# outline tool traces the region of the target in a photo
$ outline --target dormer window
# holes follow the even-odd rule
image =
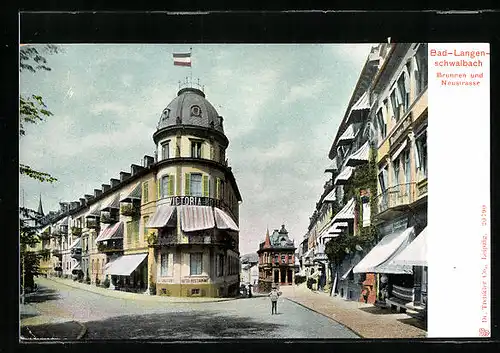
[[[201,116],[201,110],[199,106],[195,105],[191,107],[191,115],[194,116]]]
[[[191,141],[191,157],[194,158],[201,158],[201,154],[202,142],[200,141]]]
[[[167,119],[169,117],[170,109],[166,108],[165,108],[162,114],[163,118],[163,119]]]

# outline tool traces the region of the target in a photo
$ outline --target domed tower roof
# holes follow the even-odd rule
[[[198,89],[190,87],[187,87],[180,90],[177,95],[164,110],[161,115],[157,129],[160,130],[166,127],[184,125],[197,126],[207,128],[212,128],[224,134],[223,125],[223,119],[209,101],[205,97],[205,93]]]

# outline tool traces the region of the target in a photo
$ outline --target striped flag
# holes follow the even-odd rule
[[[177,66],[186,66],[191,67],[191,53],[173,53],[174,65]]]

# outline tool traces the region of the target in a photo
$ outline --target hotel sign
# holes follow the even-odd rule
[[[411,116],[412,114],[411,113],[407,115],[407,116],[394,131],[392,135],[389,139],[390,146],[393,146],[403,133],[410,125],[412,120]]]
[[[175,197],[171,197],[167,198],[166,204],[172,206],[188,205],[199,206],[210,206],[220,208],[225,205],[222,200],[207,197],[187,196],[177,196]]]
[[[208,283],[208,277],[204,277],[200,278],[183,278],[181,281],[182,284],[193,284],[204,283]]]

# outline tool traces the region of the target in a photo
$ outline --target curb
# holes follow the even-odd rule
[[[80,340],[84,337],[87,332],[87,327],[82,323],[78,321],[77,322],[82,328],[81,332],[79,334],[76,339],[76,340]]]
[[[129,298],[116,296],[111,294],[111,290],[109,294],[91,290],[83,287],[77,286],[72,285],[63,281],[51,278],[47,278],[47,279],[60,284],[70,287],[90,292],[95,294],[117,299],[125,299],[123,300],[132,299],[145,301],[149,300],[146,298],[157,297],[152,301],[164,302],[176,304],[184,304],[182,303],[194,304],[215,303],[220,302],[231,301],[239,298],[222,298],[218,300],[214,300],[192,301],[186,300],[182,301],[178,300],[169,300],[160,296],[152,296],[143,294],[139,294],[126,292],[124,293],[129,293],[129,295],[133,295],[135,297]]]
[[[284,298],[307,309],[323,316],[329,319],[334,321],[343,327],[349,330],[360,337],[362,339],[367,339],[362,334],[355,330],[342,323],[323,313],[309,307],[301,303],[289,298]]]

